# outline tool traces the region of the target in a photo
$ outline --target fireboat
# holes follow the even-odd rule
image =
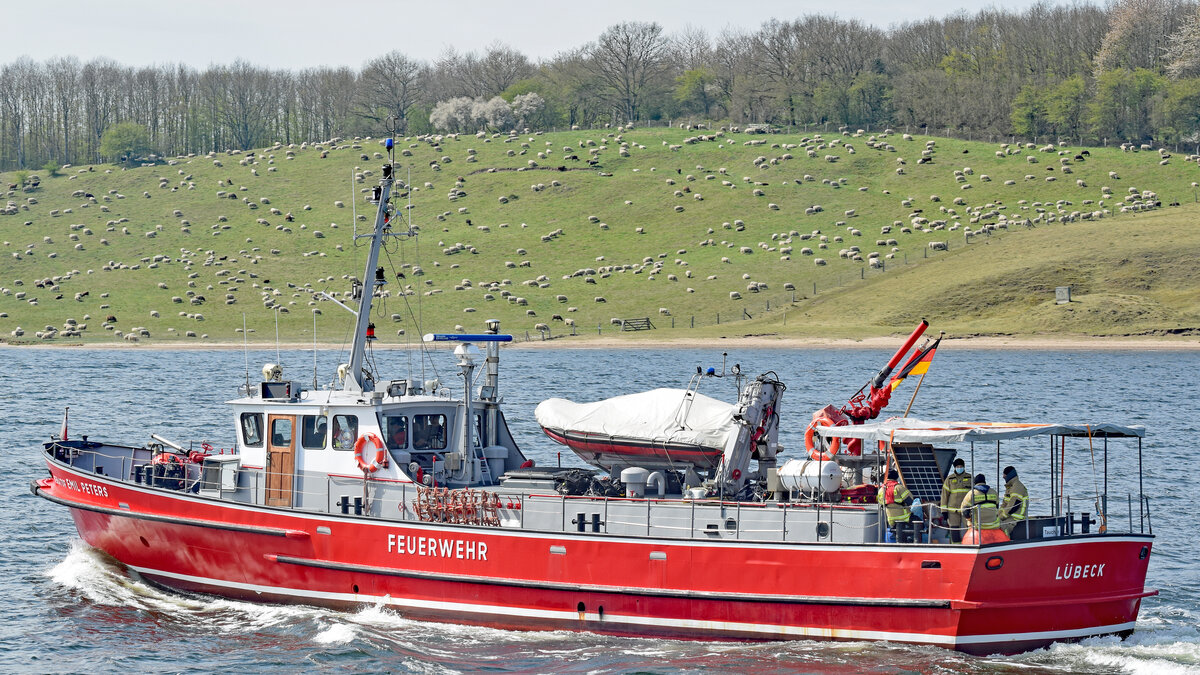
[[[1005,423],[879,418],[891,390],[889,377],[924,331],[924,321],[885,367],[845,406],[817,411],[800,457],[782,461],[779,434],[784,384],[773,374],[697,372],[685,389],[659,389],[588,404],[553,398],[538,406],[537,420],[549,437],[577,451],[581,467],[536,467],[521,451],[500,407],[499,349],[512,339],[492,320],[483,333],[425,334],[426,344],[452,343],[461,382],[460,396],[439,382],[386,378],[371,368],[372,302],[388,282],[379,263],[380,246],[389,238],[416,236],[416,228],[396,226],[394,141],[387,138],[388,157],[372,197],[378,207],[359,291],[351,353],[329,385],[306,387],[269,363],[228,402],[233,442],[226,452],[153,434],[145,443],[122,444],[57,434],[40,450],[50,475],[31,483],[32,493],[68,511],[83,541],[119,561],[133,576],[175,591],[270,603],[303,603],[347,610],[378,604],[409,618],[523,630],[574,630],[616,635],[729,640],[873,640],[933,645],[973,653],[1016,653],[1062,641],[1133,632],[1143,597],[1153,542],[1148,501],[1140,494],[1073,496],[1063,481],[1068,445],[1102,445],[1106,477],[1109,440],[1137,443],[1137,465],[1119,468],[1140,473],[1144,428],[1110,423]],[[972,474],[1000,455],[1000,443],[1024,439],[1046,443],[1052,494],[1031,504],[1027,518],[1007,538],[955,545],[937,505],[943,480],[956,456],[968,460]],[[876,490],[891,470],[914,496],[918,519],[901,538],[892,536]],[[738,400],[728,403],[699,393],[702,381],[723,375],[737,377]]]

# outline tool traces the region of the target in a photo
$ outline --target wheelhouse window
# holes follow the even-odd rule
[[[408,421],[406,416],[384,416],[384,428],[387,447],[392,450],[399,450],[406,449],[408,445]]]
[[[351,415],[335,415],[333,423],[333,446],[335,450],[352,450],[358,437],[358,420],[357,416]]]
[[[441,414],[413,415],[413,449],[421,451],[442,450],[447,447],[447,431],[446,416]]]
[[[263,447],[263,417],[262,413],[242,413],[240,419],[243,444],[247,447]]]
[[[293,420],[289,417],[276,418],[271,420],[270,430],[271,436],[271,445],[278,447],[291,447],[293,439]]]
[[[302,417],[302,444],[305,449],[322,449],[326,447],[327,427],[327,421],[325,416],[319,416],[307,415]]]

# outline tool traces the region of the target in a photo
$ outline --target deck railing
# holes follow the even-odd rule
[[[673,530],[697,536],[697,507],[721,507],[722,520],[730,509],[735,526],[729,530],[733,539],[788,540],[789,514],[816,513],[816,527],[825,526],[827,534],[821,537],[822,542],[836,542],[838,530],[857,526],[834,520],[839,509],[861,510],[875,505],[820,502],[742,502],[707,499],[695,500],[582,496],[489,491],[501,499],[501,526],[525,528],[525,510],[530,503],[546,505],[547,500],[558,502],[554,509],[561,512],[561,531],[589,531],[594,533],[629,535],[627,528],[644,528],[648,537],[655,530]],[[324,475],[324,490],[296,490],[295,481],[312,482],[312,477],[292,476],[291,508],[317,513],[348,513],[359,516],[406,521],[420,521],[412,506],[419,487],[414,483]],[[55,443],[48,449],[57,458],[73,466],[123,483],[145,485],[139,478],[139,468],[152,466],[150,449],[122,448],[119,454]],[[1032,516],[1014,527],[1028,538],[1044,537],[1032,527],[1055,527],[1057,538],[1113,533],[1114,519],[1108,495],[1086,495],[1075,500],[1100,506],[1100,511],[1073,511],[1071,497],[1066,497],[1066,511],[1060,516]],[[246,504],[266,505],[269,471],[261,469],[234,468],[236,490],[225,489],[219,479],[214,487],[205,489],[205,495]],[[1132,493],[1126,495],[1127,533],[1153,534],[1149,496],[1140,495],[1136,519]],[[933,504],[924,504],[922,521],[915,521],[913,531],[921,533],[925,542],[933,541],[937,532],[980,530],[976,522],[957,528],[935,523],[931,515]],[[779,526],[768,529],[743,528],[743,510],[774,509],[780,513]],[[655,507],[675,507],[688,503],[688,526],[655,523]],[[584,500],[593,507],[600,501],[600,529],[585,529],[593,522],[577,523],[581,514],[571,507]],[[610,506],[631,503],[645,506],[644,517],[633,520],[616,520]],[[199,492],[204,475],[184,476],[180,492]],[[877,525],[879,542],[884,541],[887,521],[881,510]],[[351,496],[337,489],[362,490],[363,496],[343,504],[342,499]],[[1053,500],[1030,500],[1027,510],[1031,515],[1039,502],[1051,507]],[[323,508],[300,508],[294,505],[320,503]],[[103,468],[119,465],[118,474]],[[769,539],[753,535],[777,534]],[[813,518],[804,518],[805,525],[814,523]],[[862,536],[841,541],[863,541]],[[146,460],[135,456],[144,451]]]

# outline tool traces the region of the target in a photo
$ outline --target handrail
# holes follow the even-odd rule
[[[863,530],[880,527],[880,543],[887,528],[886,518],[880,517],[875,523],[864,525],[841,521],[836,515],[869,511],[873,505],[830,502],[734,502],[716,499],[708,500],[601,497],[487,490],[505,501],[518,501],[524,504],[555,504],[562,512],[562,531],[567,531],[568,506],[582,500],[603,508],[603,533],[612,533],[612,528],[644,528],[646,536],[658,531],[696,532],[697,508],[731,509],[738,524],[732,538],[773,534],[770,540],[787,541],[789,533],[788,513],[816,512],[817,523],[829,525],[827,542],[837,541],[834,529]],[[361,478],[325,474],[322,481],[317,475],[290,474],[293,480],[292,505],[280,507],[307,512],[333,514],[337,512],[334,489],[362,485]],[[380,517],[408,521],[419,520],[412,507],[417,484],[367,481],[367,503],[371,506],[361,517]],[[151,452],[145,448],[127,448],[131,452],[111,453],[99,448],[57,447],[71,450],[66,463],[85,471],[89,465],[92,473],[109,462],[120,464],[120,476],[106,475],[106,479],[133,485],[135,468],[151,464],[151,460],[133,456],[138,451]],[[262,505],[266,498],[265,482],[272,476],[288,475],[262,469],[232,468],[239,488],[230,492],[219,479],[214,487],[218,499]],[[1058,516],[1051,516],[1060,527],[1059,537],[1085,536],[1074,527],[1081,522],[1070,508],[1070,496],[1066,496],[1067,511]],[[666,507],[678,510],[686,505],[688,526],[655,522],[657,510]],[[1153,534],[1150,496],[1140,495],[1138,532]],[[778,512],[778,527],[744,527],[741,518],[753,512],[765,516]],[[926,541],[932,541],[935,525],[932,516],[937,503],[921,504],[923,524],[919,531],[924,533]],[[1016,526],[1024,525],[1030,535],[1031,521],[1046,517],[1033,514],[1032,509],[1039,504],[1053,504],[1054,500],[1030,498],[1026,507],[1027,517]],[[612,518],[611,507],[620,504],[646,508],[635,518]],[[501,511],[509,513],[505,527],[526,528],[525,507]],[[978,524],[971,520],[967,525],[956,527],[941,523],[936,528],[947,532],[978,530]],[[1131,492],[1127,497],[1128,533],[1135,533]],[[1085,504],[1106,504],[1108,495],[1084,495]],[[188,492],[195,491],[205,476],[185,477]],[[1110,512],[1106,530],[1114,535],[1112,517]],[[684,517],[683,511],[674,511],[674,517]],[[308,489],[297,489],[296,484],[307,485]],[[882,505],[875,505],[882,517]],[[242,501],[230,496],[240,494]]]

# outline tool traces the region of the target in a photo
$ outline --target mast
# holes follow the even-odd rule
[[[389,159],[382,169],[382,176],[379,186],[375,188],[373,197],[377,204],[377,213],[373,232],[368,235],[357,235],[364,237],[371,237],[371,246],[367,257],[355,330],[353,336],[351,356],[347,376],[344,383],[344,391],[363,392],[373,387],[373,381],[363,370],[363,365],[374,291],[387,282],[381,271],[377,273],[378,258],[383,239],[390,227],[390,218],[388,210],[388,202],[393,182],[394,140],[389,138],[384,142],[389,154]]]

